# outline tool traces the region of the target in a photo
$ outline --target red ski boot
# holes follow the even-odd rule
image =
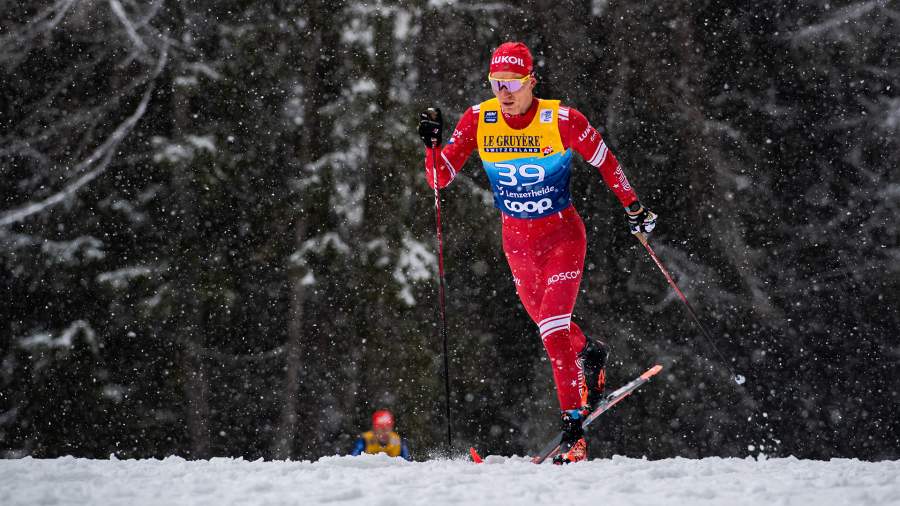
[[[584,418],[589,413],[586,408],[563,411],[562,416],[562,427],[563,435],[559,452],[553,459],[553,464],[559,465],[586,460],[587,458],[587,445],[584,436],[582,425]]]

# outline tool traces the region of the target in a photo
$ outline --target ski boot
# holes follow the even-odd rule
[[[553,464],[558,465],[581,461],[587,459],[587,446],[582,425],[584,419],[590,412],[585,407],[577,409],[562,411],[562,428],[563,434],[559,452],[553,459]]]
[[[582,392],[582,403],[588,407],[589,411],[593,411],[604,397],[606,378],[605,371],[608,355],[608,349],[605,343],[599,339],[587,338],[583,349],[578,355],[579,360],[581,361],[584,374],[585,382]]]

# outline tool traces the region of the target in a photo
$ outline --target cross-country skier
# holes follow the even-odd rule
[[[495,97],[466,109],[446,146],[441,146],[443,122],[439,108],[430,108],[421,114],[418,131],[426,146],[426,179],[434,187],[435,160],[438,187],[444,187],[452,181],[473,150],[477,149],[491,184],[495,206],[501,210],[503,247],[520,300],[536,325],[551,363],[561,411],[563,442],[554,463],[560,464],[587,459],[587,449],[581,424],[593,405],[601,399],[605,383],[606,346],[600,339],[587,339],[572,317],[583,269],[586,247],[585,227],[571,200],[569,185],[573,150],[601,173],[603,179],[623,206],[632,233],[648,233],[654,228],[657,216],[642,205],[620,166],[597,131],[580,112],[555,100],[538,99],[532,94],[537,82],[533,72],[533,57],[523,43],[506,42],[493,51],[488,78]]]
[[[406,441],[399,436],[394,430],[394,418],[390,410],[378,410],[373,413],[371,430],[364,432],[356,441],[349,455],[356,456],[364,453],[369,454],[384,453],[392,457],[401,457],[407,460],[411,460],[410,454]]]

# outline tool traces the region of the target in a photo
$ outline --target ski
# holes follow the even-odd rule
[[[663,366],[657,364],[635,379],[607,395],[583,422],[582,427],[585,430],[595,419],[618,403],[662,370]],[[559,450],[563,434],[559,432],[543,449],[538,456],[532,458],[532,462],[536,464],[541,464],[547,459],[555,455]],[[483,463],[483,459],[474,447],[470,447],[469,452],[474,463],[478,464]]]
[[[582,428],[585,429],[598,417],[603,413],[607,411],[642,385],[648,381],[655,375],[662,370],[662,365],[655,365],[637,378],[628,383],[607,395],[582,423]],[[531,460],[536,464],[540,464],[558,453],[562,439],[563,433],[559,432],[542,450],[539,454]]]

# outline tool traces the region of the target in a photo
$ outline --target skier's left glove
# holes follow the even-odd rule
[[[427,148],[441,146],[442,138],[443,122],[440,108],[428,108],[419,115],[420,119],[418,128],[418,132],[424,143]]]
[[[626,217],[629,224],[630,232],[633,234],[643,233],[648,235],[655,227],[658,216],[654,213],[640,204],[640,202],[636,201],[625,208]]]

